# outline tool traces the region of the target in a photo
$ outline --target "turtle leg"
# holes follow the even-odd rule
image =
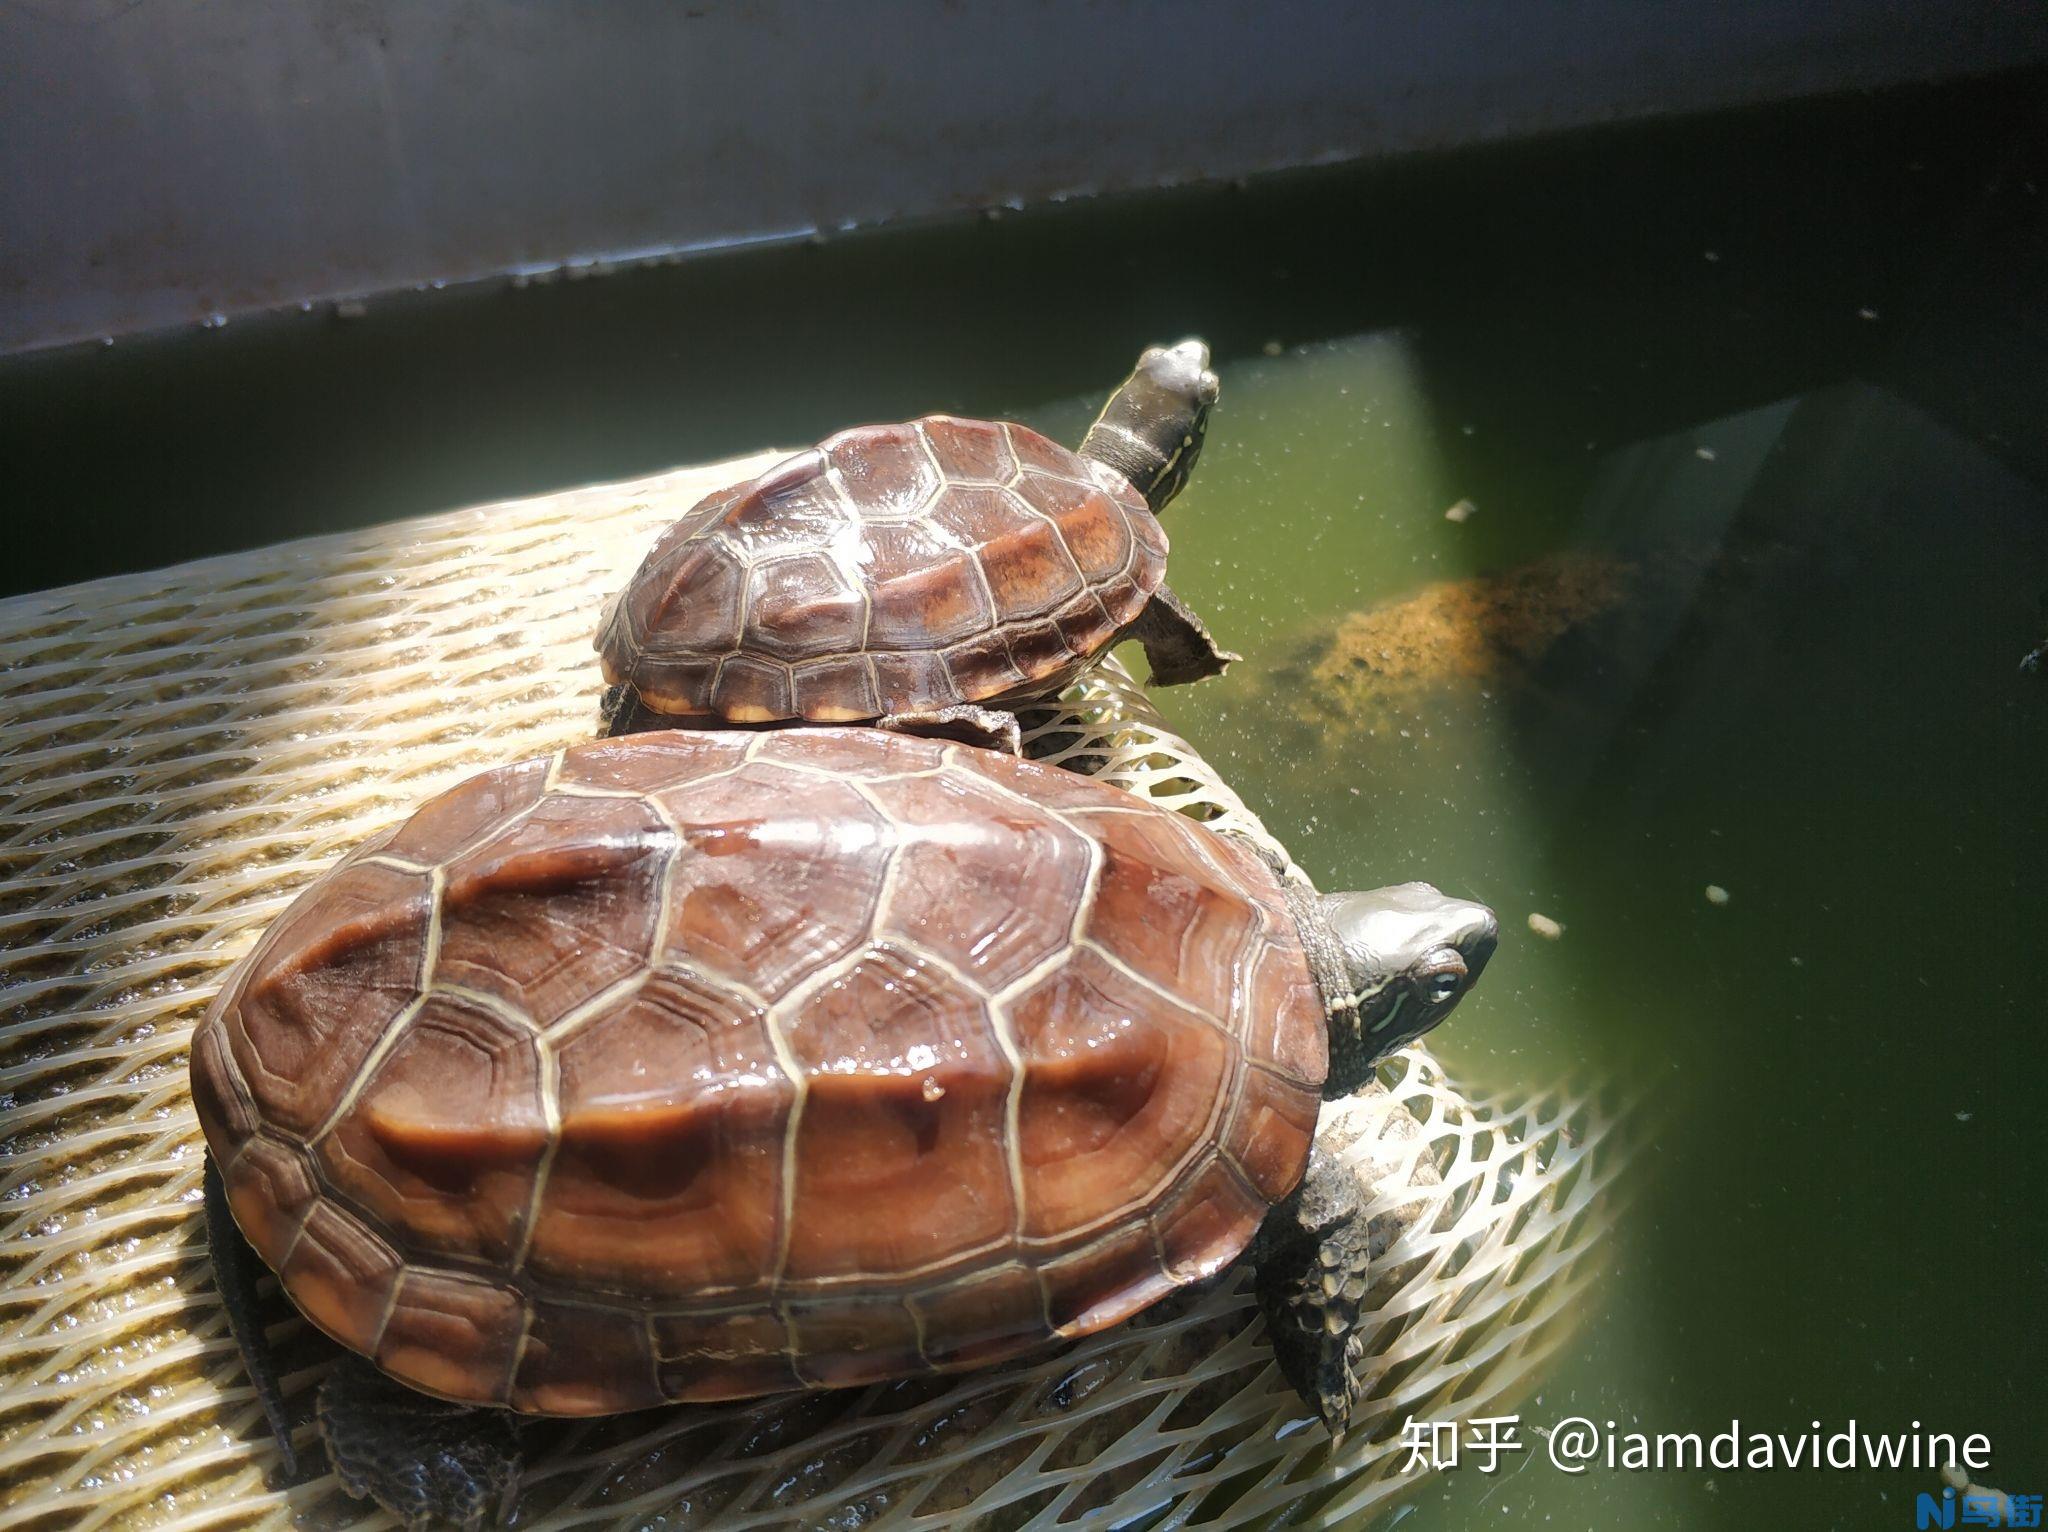
[[[645,707],[634,688],[621,684],[608,687],[601,700],[597,737],[606,738],[673,727],[674,720]]]
[[[1168,586],[1162,585],[1123,635],[1142,643],[1151,672],[1146,684],[1156,686],[1184,684],[1223,674],[1228,665],[1242,656],[1220,649],[1202,621]]]
[[[404,1387],[352,1354],[344,1359],[318,1390],[316,1417],[330,1460],[344,1489],[354,1498],[370,1498],[414,1532],[445,1522],[471,1532],[500,1523],[510,1510],[519,1484],[521,1457],[515,1420],[509,1411],[447,1403]]]
[[[1300,1186],[1269,1212],[1254,1244],[1255,1288],[1281,1374],[1319,1416],[1334,1437],[1341,1439],[1366,1385],[1359,1369],[1362,1345],[1356,1329],[1370,1288],[1376,1241],[1365,1186],[1337,1150],[1317,1142]]]
[[[209,1246],[216,1285],[235,1341],[280,1454],[282,1471],[289,1478],[297,1476],[299,1465],[275,1361],[265,1333],[257,1287],[262,1264],[234,1221],[221,1175],[211,1154],[205,1155],[203,1194]]]
[[[1020,726],[1014,713],[970,704],[955,704],[939,708],[892,713],[877,719],[876,726],[882,729],[908,734],[951,739],[1016,756],[1023,755]]]

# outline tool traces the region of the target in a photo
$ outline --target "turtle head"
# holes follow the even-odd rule
[[[1201,453],[1210,413],[1221,388],[1216,374],[1209,370],[1210,354],[1205,343],[1190,338],[1172,347],[1149,347],[1086,434],[1079,454],[1111,467],[1129,481],[1156,515],[1181,490]]]
[[[1363,1084],[1378,1060],[1438,1026],[1478,980],[1498,945],[1498,921],[1488,906],[1447,896],[1428,883],[1411,882],[1368,891],[1326,895],[1321,900],[1322,911],[1337,942],[1350,986],[1348,1002],[1333,1009],[1328,1096],[1348,1094]]]

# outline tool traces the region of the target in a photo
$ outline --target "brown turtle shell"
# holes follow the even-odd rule
[[[1274,876],[1255,856],[1180,815],[1064,771],[967,747],[864,730],[666,732],[595,742],[470,779],[363,846],[300,895],[235,970],[196,1033],[191,1076],[198,1112],[240,1228],[316,1325],[421,1391],[532,1412],[584,1415],[969,1367],[1111,1324],[1233,1260],[1306,1166],[1327,1059],[1322,1006]]]
[[[647,707],[670,716],[714,715],[733,722],[855,721],[893,712],[1054,692],[1078,676],[1140,612],[1164,579],[1167,542],[1158,520],[1124,477],[1020,425],[932,416],[914,422],[846,430],[753,480],[707,497],[661,536],[607,614],[597,641],[607,682],[631,684]]]

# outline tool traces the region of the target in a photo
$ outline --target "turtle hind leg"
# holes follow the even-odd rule
[[[204,1161],[203,1194],[209,1247],[217,1290],[220,1295],[230,1331],[242,1355],[248,1375],[280,1453],[282,1471],[287,1478],[296,1478],[300,1467],[274,1357],[265,1334],[257,1282],[263,1266],[234,1221],[218,1166],[209,1152]]]
[[[1320,1417],[1334,1437],[1341,1439],[1364,1389],[1358,1324],[1371,1286],[1372,1232],[1365,1190],[1356,1172],[1336,1153],[1316,1147],[1300,1186],[1270,1211],[1255,1244],[1255,1291],[1282,1375]]]
[[[876,727],[898,733],[956,740],[1014,756],[1022,756],[1021,730],[1016,715],[1007,711],[968,704],[955,704],[939,708],[898,712],[885,715],[876,721]]]
[[[600,702],[597,737],[606,738],[665,729],[674,726],[675,720],[653,711],[642,702],[636,690],[630,686],[621,684],[607,687]]]
[[[354,1498],[370,1498],[414,1532],[445,1524],[471,1532],[500,1524],[509,1511],[519,1483],[521,1459],[515,1418],[508,1411],[447,1403],[398,1384],[355,1355],[346,1356],[319,1389],[315,1416],[331,1463],[344,1489]]]
[[[1229,664],[1242,657],[1219,647],[1201,619],[1169,587],[1162,584],[1124,634],[1144,647],[1150,671],[1146,684],[1154,686],[1180,685],[1223,674]]]

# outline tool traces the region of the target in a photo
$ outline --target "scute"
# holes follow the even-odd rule
[[[1021,490],[1031,503],[1043,509],[1060,529],[1066,546],[1084,578],[1099,583],[1130,571],[1133,563],[1134,535],[1131,530],[1131,518],[1124,508],[1098,491],[1061,479],[1034,475],[1026,480]]]
[[[488,996],[532,1025],[546,1028],[606,989],[641,972],[650,960],[659,922],[661,882],[674,846],[656,811],[644,800],[628,798],[584,799],[560,796],[543,801],[530,815],[449,863],[442,902],[435,981]]]
[[[1143,979],[1181,998],[1194,1010],[1213,1019],[1229,1017],[1233,992],[1247,986],[1250,968],[1261,947],[1262,910],[1244,897],[1241,880],[1226,881],[1220,868],[1208,865],[1193,837],[1213,838],[1186,820],[1176,824],[1171,816],[1104,815],[1100,821],[1103,864],[1088,929],[1116,943],[1121,959]]]
[[[662,795],[664,803],[682,831],[682,848],[674,878],[665,948],[700,972],[772,1002],[851,952],[872,929],[893,847],[888,825],[872,805],[851,787],[780,769],[759,758],[733,777]],[[781,754],[765,745],[760,756]]]
[[[343,866],[322,882],[323,897],[317,908],[303,900],[290,907],[247,965],[251,977],[224,1033],[237,1071],[257,1099],[262,1119],[289,1135],[308,1139],[334,1111],[371,1048],[418,995],[429,921],[430,883],[426,876],[371,863]]]
[[[608,1286],[655,1296],[744,1285],[773,1265],[778,1227],[781,1144],[794,1089],[781,1067],[760,1005],[707,978],[671,967],[656,972],[637,995],[559,1044],[561,1135],[528,1260],[534,1275],[565,1288]]]
[[[940,415],[925,417],[920,424],[938,462],[944,467],[949,481],[967,483],[980,482],[1001,485],[1011,482],[1017,471],[1017,462],[1010,444],[1010,428],[997,422]]]
[[[1321,1008],[1270,871],[1205,830],[1096,782],[977,749],[858,729],[739,734],[675,731],[591,743],[469,783],[414,816],[449,851],[431,870],[351,859],[310,887],[231,977],[194,1040],[194,1097],[239,1223],[315,1323],[420,1389],[529,1411],[583,1414],[976,1365],[1115,1321],[1233,1260],[1306,1163],[1323,1063]],[[370,1008],[341,1003],[359,970],[379,976]]]
[[[917,422],[857,428],[831,437],[822,447],[849,498],[867,516],[879,520],[903,520],[925,511],[942,483],[942,470]]]
[[[650,565],[628,590],[621,618],[654,650],[688,655],[727,653],[739,643],[744,616],[748,570],[739,553],[722,536],[692,536]]]
[[[835,558],[824,552],[793,554],[756,563],[748,575],[747,635],[761,653],[786,661],[853,652],[859,648],[867,624],[866,595],[841,570]]]
[[[1003,991],[1060,954],[1072,939],[1075,913],[1082,908],[1097,858],[1092,841],[1051,814],[969,772],[954,772],[933,780],[876,783],[874,800],[897,823],[935,832],[902,847],[883,929],[929,952],[992,995]],[[1013,847],[1013,854],[999,861],[953,844],[944,833],[951,825],[993,826]]]
[[[506,1388],[518,1350],[525,1314],[523,1300],[509,1285],[471,1274],[412,1266],[400,1273],[391,1310],[378,1339],[374,1358],[383,1370],[416,1388],[441,1397],[500,1397]]]
[[[1031,1063],[1019,1107],[1026,1214],[1022,1233],[1027,1240],[1057,1240],[1083,1230],[1121,1225],[1178,1183],[1215,1140],[1219,1109],[1235,1090],[1235,1040],[1187,1008],[1151,990],[1093,950],[1082,949],[1074,959],[1019,1000],[1012,1010],[1020,1050]]]
[[[874,585],[874,605],[868,633],[869,648],[883,651],[929,649],[990,629],[996,619],[982,571],[972,549],[957,545],[935,554],[930,560]]]
[[[942,967],[903,949],[879,944],[803,1006],[788,1025],[788,1049],[806,1080],[806,1101],[792,1159],[796,1178],[784,1275],[792,1283],[872,1273],[882,1276],[927,1268],[1007,1240],[1014,1219],[1003,1139],[1011,1073],[984,1000]]]
[[[1020,426],[936,416],[919,421],[844,431],[754,480],[709,497],[663,535],[610,609],[597,639],[607,682],[633,685],[645,705],[672,716],[715,715],[736,722],[853,721],[888,711],[1029,695],[1064,687],[1140,612],[1163,581],[1167,539],[1141,497],[1117,475]]]
[[[542,1092],[540,1056],[533,1033],[465,997],[437,994],[430,996],[381,1061],[373,1063],[355,1105],[316,1146],[316,1161],[322,1180],[386,1228],[404,1230],[409,1248],[510,1265],[518,1249],[538,1169],[551,1138]]]

